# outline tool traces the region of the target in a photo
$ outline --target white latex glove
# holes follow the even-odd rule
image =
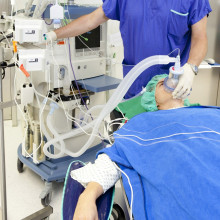
[[[173,98],[178,99],[185,99],[188,95],[189,97],[190,92],[192,87],[193,81],[195,74],[192,69],[190,65],[187,63],[183,66],[184,72],[182,76],[181,75],[177,86],[175,89],[172,94]]]
[[[57,40],[57,36],[55,32],[53,31],[51,31],[43,35],[44,37],[44,39],[46,43],[50,43]]]

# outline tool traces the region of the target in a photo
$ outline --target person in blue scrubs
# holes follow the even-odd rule
[[[109,19],[120,21],[120,29],[124,47],[123,74],[125,76],[133,66],[145,58],[155,55],[165,55],[169,54],[174,50],[178,48],[180,50],[181,60],[185,72],[181,78],[177,87],[173,93],[173,98],[185,99],[190,93],[194,77],[198,72],[197,68],[206,55],[207,49],[207,37],[206,33],[207,17],[211,10],[209,0],[141,0],[135,1],[129,0],[103,0],[103,5],[90,14],[81,17],[73,21],[68,25],[47,34],[49,40],[54,40],[62,38],[77,36],[95,28]],[[139,93],[142,89],[154,75],[168,73],[170,66],[154,66],[143,73],[133,84],[125,96],[125,99],[130,98]],[[171,55],[177,55],[177,51]]]

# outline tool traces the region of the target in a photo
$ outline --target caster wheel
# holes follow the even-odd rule
[[[17,169],[19,173],[22,173],[23,171],[23,164],[18,157],[17,162]]]
[[[49,205],[51,201],[51,199],[52,193],[48,193],[50,194],[47,194],[45,198],[41,199],[41,204],[45,207]]]
[[[110,219],[113,220],[125,220],[125,215],[122,209],[118,204],[114,204],[113,207]]]

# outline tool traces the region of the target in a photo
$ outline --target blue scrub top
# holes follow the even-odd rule
[[[211,12],[211,8],[208,0],[129,0],[103,0],[103,10],[106,16],[110,19],[120,21],[120,29],[124,47],[123,73],[124,77],[131,69],[135,65],[145,58],[155,55],[167,55],[177,48],[180,49],[182,66],[187,62],[189,55],[191,43],[191,26],[201,20],[205,16]],[[154,75],[168,73],[170,65],[158,65],[150,68],[143,72],[132,85],[125,97],[125,98],[129,98],[139,93],[142,89]],[[176,57],[177,51],[171,55]]]

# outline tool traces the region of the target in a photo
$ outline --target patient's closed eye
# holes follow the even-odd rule
[[[163,85],[164,81],[161,81],[157,84],[162,85]]]

